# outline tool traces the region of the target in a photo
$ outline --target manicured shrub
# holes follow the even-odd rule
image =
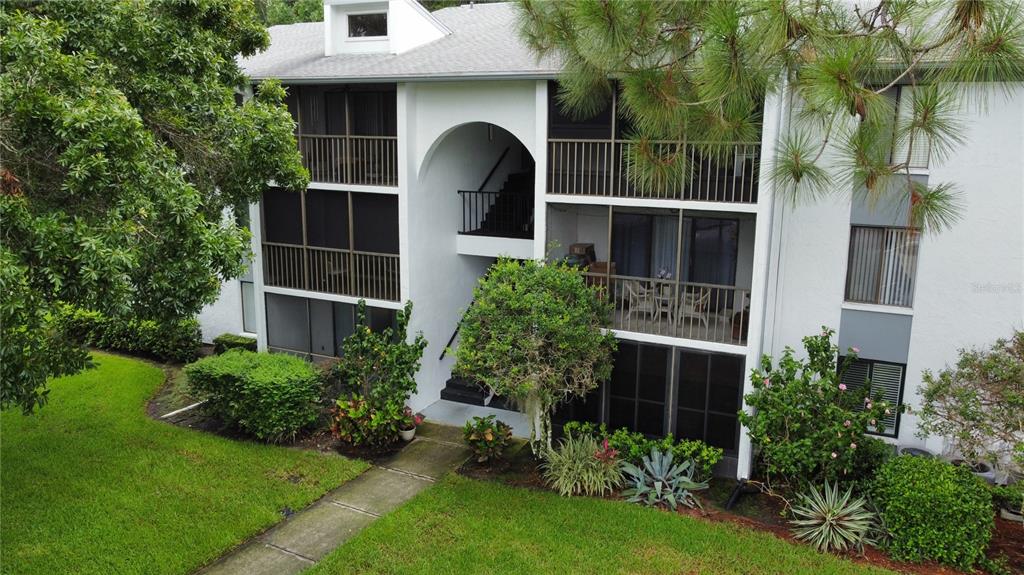
[[[512,427],[496,418],[493,414],[485,417],[474,417],[465,423],[464,430],[464,439],[473,451],[477,462],[481,463],[492,462],[500,459],[510,442],[512,434]]]
[[[895,559],[914,561],[934,560],[968,571],[982,558],[991,536],[994,520],[992,496],[987,487],[965,467],[958,467],[938,459],[901,456],[890,460],[881,467],[873,484],[872,492],[891,537],[889,551]]]
[[[724,453],[721,448],[713,447],[699,440],[680,439],[676,441],[671,434],[661,439],[651,439],[641,433],[619,428],[610,434],[604,424],[599,425],[589,422],[570,421],[563,426],[564,434],[587,435],[594,437],[599,441],[607,439],[611,447],[617,450],[621,460],[639,466],[652,449],[671,452],[677,461],[693,460],[696,466],[696,476],[698,480],[708,479],[712,476],[713,468],[721,459]]]
[[[229,333],[225,333],[218,336],[213,340],[214,348],[214,353],[221,354],[230,349],[243,349],[254,352],[257,352],[257,341],[255,338]]]
[[[397,402],[374,402],[357,393],[347,398],[338,399],[333,414],[331,432],[339,439],[358,447],[384,448],[398,441],[400,427],[406,421],[404,404]]]
[[[753,391],[744,398],[752,410],[738,413],[752,441],[759,447],[757,462],[764,475],[765,485],[782,484],[797,489],[808,483],[820,484],[827,480],[848,479],[868,430],[883,432],[883,419],[899,408],[886,402],[867,385],[849,387],[841,381],[845,369],[856,357],[856,348],[849,349],[843,365],[837,367],[838,347],[832,344],[833,331],[825,327],[821,333],[803,339],[807,360],[796,359],[793,350],[787,347],[776,365],[768,355],[763,357],[760,367],[751,373]]]
[[[655,507],[665,507],[675,510],[680,503],[691,508],[702,506],[692,492],[708,489],[708,483],[696,480],[696,466],[693,460],[680,460],[675,458],[671,451],[660,451],[655,448],[647,455],[643,456],[641,466],[626,462],[622,466],[628,488],[621,493],[629,501]]]
[[[198,321],[192,318],[163,322],[132,318],[109,317],[95,311],[85,310],[69,305],[63,305],[54,319],[56,328],[68,338],[84,345],[113,351],[150,356],[163,361],[186,363],[196,359],[201,343],[201,333]]]
[[[320,372],[311,364],[299,358],[283,354],[256,353],[240,349],[231,349],[220,355],[208,357],[189,365],[185,369],[192,392],[206,399],[205,410],[259,439],[276,442],[293,438],[299,431],[317,422],[322,385]]]
[[[875,524],[875,516],[864,497],[854,497],[852,487],[841,493],[838,484],[831,484],[826,481],[824,489],[820,490],[812,485],[807,492],[801,493],[798,497],[798,502],[792,509],[794,519],[790,521],[794,535],[799,540],[812,544],[820,551],[845,551],[850,548],[862,551],[866,543],[870,543],[869,536]]]
[[[603,495],[611,492],[622,484],[622,474],[615,450],[609,447],[607,442],[600,443],[594,437],[586,435],[575,436],[567,435],[560,442],[558,446],[546,452],[542,466],[544,478],[550,486],[564,496],[581,495]]]

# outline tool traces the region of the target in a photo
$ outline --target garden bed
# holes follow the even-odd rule
[[[760,493],[742,495],[731,510],[726,510],[725,505],[736,484],[735,479],[715,478],[710,483],[709,489],[697,494],[703,506],[703,511],[680,507],[676,513],[701,520],[735,525],[771,534],[799,546],[806,546],[793,537],[787,520],[782,513],[784,506],[780,500]],[[551,492],[527,444],[520,443],[509,449],[506,458],[492,465],[482,464],[469,460],[457,471],[460,475],[477,480],[495,482],[515,487]],[[997,519],[988,555],[992,559],[1005,556],[1011,573],[1024,573],[1024,526],[1002,519]],[[950,575],[962,572],[934,563],[911,563],[895,561],[882,551],[872,547],[866,547],[863,557],[853,552],[841,555],[860,564],[872,565],[895,571],[920,575]],[[597,499],[621,499],[618,493]]]

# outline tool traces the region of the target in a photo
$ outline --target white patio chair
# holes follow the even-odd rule
[[[643,287],[639,281],[635,280],[625,281],[627,296],[627,317],[631,317],[635,314],[642,314],[652,318],[658,313],[657,307],[651,293],[647,288]]]
[[[679,323],[688,318],[699,320],[704,327],[708,327],[710,312],[710,301],[711,289],[706,287],[700,287],[696,292],[688,291],[684,292],[682,299],[677,310],[676,322]]]

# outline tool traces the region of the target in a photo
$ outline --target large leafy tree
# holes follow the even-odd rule
[[[248,2],[241,0],[141,0],[46,2],[7,1],[0,16],[0,153],[0,288],[3,292],[0,316],[0,406],[18,405],[29,411],[45,399],[45,378],[78,370],[85,365],[86,354],[54,332],[48,321],[53,306],[61,300],[113,315],[128,314],[160,320],[193,314],[216,297],[221,280],[238,275],[247,252],[248,232],[224,214],[258,199],[270,179],[290,189],[301,189],[308,180],[293,140],[293,125],[278,84],[266,82],[252,99],[239,106],[235,95],[249,84],[234,59],[266,47],[269,40]]]
[[[585,395],[610,377],[616,341],[614,335],[603,330],[609,323],[610,304],[597,286],[588,286],[579,270],[565,264],[501,259],[491,267],[474,291],[474,300],[462,320],[454,372],[484,385],[495,393],[512,399],[524,410],[531,424],[531,444],[536,455],[550,447],[552,411],[562,402]]]
[[[931,158],[947,157],[962,139],[962,128],[952,115],[967,95],[966,84],[988,81],[1024,80],[1024,7],[1017,0],[961,0],[942,2],[903,0],[848,1],[830,0],[635,1],[631,0],[521,0],[520,32],[538,54],[559,54],[566,64],[558,95],[561,106],[583,118],[602,111],[614,89],[636,142],[629,159],[632,176],[649,185],[668,184],[688,174],[687,156],[677,147],[651,144],[663,140],[701,142],[705,156],[723,153],[729,142],[758,140],[764,95],[788,84],[797,110],[772,170],[779,187],[797,195],[818,196],[842,189],[866,193],[871,201],[901,197],[910,202],[910,225],[935,232],[953,224],[958,217],[956,188],[945,182],[918,183],[910,178],[911,155],[927,144]],[[886,94],[897,84],[911,84],[909,113],[896,117],[893,100]],[[827,169],[822,158],[838,158],[839,169]],[[894,141],[900,144],[905,153],[890,154]]]

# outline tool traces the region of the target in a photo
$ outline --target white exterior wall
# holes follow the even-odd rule
[[[438,359],[472,297],[472,291],[478,279],[492,262],[492,258],[457,254],[457,241],[462,209],[457,190],[476,190],[505,148],[515,143],[508,134],[522,143],[535,158],[538,148],[543,149],[545,134],[536,132],[535,81],[511,82],[399,84],[398,111],[400,154],[400,192],[399,217],[403,279],[409,283],[403,294],[415,303],[410,328],[412,332],[422,331],[429,342],[417,378],[419,391],[409,402],[414,409],[421,409],[438,399],[440,391],[449,377],[453,359],[450,354],[442,361]],[[494,124],[508,133],[496,129],[494,140],[489,142],[486,123]],[[497,173],[493,186],[500,186]]]
[[[838,196],[794,208],[781,202],[776,205],[773,248],[769,266],[769,306],[763,352],[778,355],[786,345],[801,350],[800,338],[818,332],[823,324],[839,330],[842,309],[864,309],[912,316],[912,323],[903,402],[915,409],[920,403],[916,392],[924,369],[936,371],[956,362],[958,347],[985,346],[1024,327],[1024,95],[1024,86],[1014,86],[1011,98],[1004,98],[1002,88],[990,86],[974,88],[988,93],[987,111],[965,105],[958,118],[965,128],[966,141],[945,162],[932,161],[931,169],[923,171],[931,184],[946,182],[955,184],[961,192],[963,219],[950,230],[921,238],[913,309],[844,304],[851,206],[847,196]],[[917,421],[913,413],[902,416],[897,443],[944,452],[944,440],[936,436],[926,440],[916,437]]]
[[[224,333],[240,334],[244,333],[243,326],[241,291],[239,280],[233,279],[222,282],[219,297],[215,302],[204,307],[197,317],[202,331],[202,341],[208,343],[212,342],[214,338]]]
[[[937,371],[956,362],[958,349],[965,347],[986,347],[999,337],[1009,337],[1015,329],[1024,329],[1024,137],[1024,85],[1016,85],[1011,99],[1004,98],[1001,88],[991,86],[975,89],[985,91],[989,98],[987,113],[967,107],[958,115],[965,128],[966,141],[946,162],[933,164],[929,172],[929,182],[954,182],[963,193],[962,221],[947,232],[924,238],[920,247],[905,395],[912,407],[920,403],[916,390],[920,383],[922,369]],[[901,443],[918,444],[922,441],[915,437],[917,417],[904,414],[900,438]],[[929,450],[939,452],[945,450],[942,438],[928,438],[926,445]]]

